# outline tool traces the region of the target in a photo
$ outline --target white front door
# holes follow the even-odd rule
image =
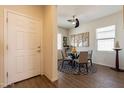
[[[23,80],[40,74],[40,46],[41,48],[40,41],[40,29],[39,21],[37,21],[28,17],[26,17],[21,15],[15,14],[11,12],[9,12],[7,13],[8,17],[8,22],[7,26],[8,36],[8,70],[8,84],[9,84]]]

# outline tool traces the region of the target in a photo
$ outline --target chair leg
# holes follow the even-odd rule
[[[92,67],[92,59],[90,59],[91,65]]]
[[[76,63],[73,59],[72,64],[72,68],[74,68]]]
[[[80,73],[81,72],[80,68],[81,66],[79,62],[79,68],[78,72]]]
[[[86,69],[88,74],[88,64],[86,64]]]
[[[72,67],[73,69],[73,61],[70,61]]]
[[[62,70],[64,63],[64,61],[62,61],[61,70]]]

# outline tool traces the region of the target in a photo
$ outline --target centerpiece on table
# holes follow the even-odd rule
[[[72,50],[73,55],[74,54],[77,53],[76,47],[73,47]]]

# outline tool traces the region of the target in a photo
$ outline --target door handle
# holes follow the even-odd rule
[[[40,46],[37,47],[40,48]]]
[[[37,50],[37,52],[41,52],[41,50]]]

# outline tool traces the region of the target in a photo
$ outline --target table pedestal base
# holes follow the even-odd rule
[[[124,72],[124,70],[122,69],[110,68],[113,70],[119,72]]]

